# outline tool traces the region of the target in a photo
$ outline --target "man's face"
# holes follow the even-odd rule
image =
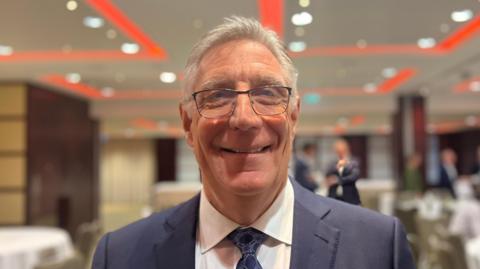
[[[259,116],[252,109],[248,95],[242,94],[237,96],[237,102],[233,115],[216,119],[203,118],[195,109],[190,120],[185,111],[181,108],[182,120],[187,136],[187,141],[193,149],[200,167],[204,188],[216,194],[221,193],[240,195],[251,195],[267,191],[275,191],[278,187],[283,185],[287,177],[288,164],[291,152],[291,144],[294,136],[298,110],[291,107],[283,114],[272,116]],[[228,88],[241,91],[268,85],[286,85],[286,81],[280,64],[269,50],[264,46],[254,41],[242,40],[228,42],[213,48],[202,58],[194,92],[211,88]]]

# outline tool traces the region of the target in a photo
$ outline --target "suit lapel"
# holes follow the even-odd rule
[[[198,195],[184,206],[179,208],[169,216],[165,224],[165,232],[160,240],[155,244],[156,262],[156,267],[159,269],[164,268],[187,269],[195,268],[195,253],[196,231],[198,216],[199,195]]]
[[[318,202],[318,197],[298,186],[298,183],[293,182],[295,193],[294,219],[293,236],[290,269],[315,269],[319,268],[326,269],[334,269],[336,251],[340,236],[339,230],[326,224],[323,219],[328,215],[330,209],[324,205]]]

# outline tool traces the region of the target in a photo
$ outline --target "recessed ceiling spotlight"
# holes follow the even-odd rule
[[[305,29],[302,27],[296,27],[294,31],[295,35],[298,37],[303,37],[305,34]]]
[[[0,56],[8,56],[13,54],[13,48],[10,46],[0,45]]]
[[[310,24],[313,20],[313,18],[311,14],[305,11],[304,12],[298,13],[293,14],[291,20],[292,23],[297,26],[302,26]]]
[[[115,39],[117,36],[117,32],[113,29],[109,29],[108,31],[107,29],[106,36],[109,39]]]
[[[78,3],[76,1],[72,0],[71,0],[67,2],[66,5],[67,10],[72,11],[76,10],[78,6]]]
[[[159,77],[162,82],[167,83],[172,83],[176,81],[176,74],[172,72],[162,72]]]
[[[104,21],[102,18],[90,16],[88,16],[84,18],[83,21],[84,26],[91,28],[98,29],[96,28],[100,28],[104,25]]]
[[[356,44],[357,47],[362,49],[367,47],[367,43],[366,40],[362,39],[361,39],[357,41]]]
[[[289,50],[293,52],[300,52],[305,50],[306,48],[306,43],[302,41],[294,41],[289,43]]]
[[[304,8],[308,7],[310,4],[310,0],[299,0],[299,5]]]
[[[68,73],[67,75],[66,73],[65,80],[70,83],[75,84],[79,83],[81,80],[81,75],[78,73]]]
[[[470,81],[469,88],[472,92],[480,92],[480,81],[472,81],[471,83]]]
[[[461,10],[455,11],[451,13],[451,19],[456,22],[465,22],[473,18],[473,13],[471,10],[467,9],[463,10]]]
[[[387,67],[382,70],[382,76],[385,78],[390,78],[394,77],[397,73],[397,72],[396,68],[392,67]]]
[[[434,47],[436,44],[436,40],[434,38],[428,37],[426,38],[422,38],[418,39],[417,43],[418,47],[423,48],[421,49],[426,49]]]
[[[365,84],[363,88],[365,92],[369,93],[373,93],[377,91],[377,86],[373,83],[368,83],[366,84]]]
[[[473,126],[477,125],[477,117],[470,115],[471,116],[467,116],[465,119],[465,124],[468,126]]]
[[[111,87],[105,87],[101,89],[101,92],[102,96],[106,97],[110,97],[114,96],[115,92],[115,90]]]
[[[139,52],[140,48],[138,44],[134,43],[123,43],[121,47],[121,51],[126,54],[135,54]]]

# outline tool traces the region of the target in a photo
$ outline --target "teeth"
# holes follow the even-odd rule
[[[248,150],[234,149],[227,149],[225,150],[230,151],[236,153],[258,153],[262,151],[268,147],[262,147],[260,148]]]

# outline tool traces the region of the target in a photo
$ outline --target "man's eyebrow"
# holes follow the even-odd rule
[[[250,79],[250,83],[252,86],[253,87],[265,86],[270,85],[280,86],[284,84],[285,83],[281,80],[275,77],[269,76],[263,76],[259,75],[261,76],[256,76]]]
[[[234,88],[235,86],[235,82],[229,79],[226,79],[223,77],[214,78],[216,77],[212,78],[202,84],[200,90],[210,89],[217,88]]]

